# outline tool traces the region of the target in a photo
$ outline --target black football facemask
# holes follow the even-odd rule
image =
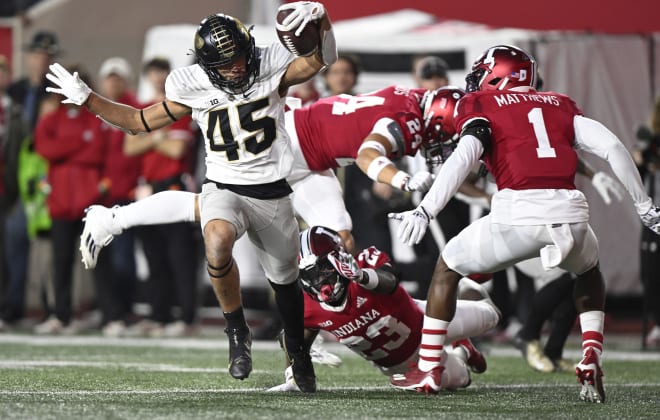
[[[317,258],[316,256],[311,255],[300,261],[300,278],[303,290],[314,300],[333,306],[339,306],[344,303],[350,280],[340,275],[326,257]]]

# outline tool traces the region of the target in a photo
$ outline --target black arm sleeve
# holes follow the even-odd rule
[[[399,280],[394,271],[393,267],[389,265],[384,265],[374,270],[378,278],[376,287],[370,290],[376,293],[383,294],[389,294],[394,292],[399,282]],[[364,284],[368,283],[370,279],[363,279]],[[365,271],[365,276],[369,275]]]
[[[461,133],[461,137],[465,135],[471,135],[477,138],[482,144],[484,148],[484,154],[490,150],[492,144],[491,137],[491,130],[489,121],[485,119],[479,118],[475,118],[467,123],[463,128]]]

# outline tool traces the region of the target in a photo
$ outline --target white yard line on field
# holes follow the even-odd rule
[[[150,347],[184,349],[216,350],[228,348],[228,343],[226,339],[208,338],[121,338],[112,338],[100,336],[40,336],[20,334],[0,334],[0,344],[26,344],[34,346],[97,346],[136,347]],[[650,352],[611,350],[605,349],[603,361],[627,360],[632,361],[660,361],[660,352]],[[520,357],[521,353],[513,347],[487,347],[485,352],[486,356]],[[253,341],[253,350],[280,350],[280,346],[276,340],[270,341]],[[343,346],[334,342],[325,342],[325,346],[331,352],[344,354],[355,354]],[[565,358],[573,359],[577,362],[581,356],[581,350],[567,350],[563,352]]]
[[[99,336],[42,336],[15,334],[0,334],[0,344],[4,343],[19,344],[27,344],[37,346],[107,346],[130,347],[151,347],[196,349],[209,350],[224,349],[228,348],[228,341],[224,339],[188,338],[131,338],[125,337],[115,338]],[[274,341],[253,341],[253,349],[268,350],[280,350],[279,342]]]
[[[660,352],[625,351],[617,350],[609,350],[605,349],[603,356],[603,361],[656,361],[660,361]],[[496,347],[488,350],[486,354],[486,359],[489,356],[499,356],[503,357],[510,356],[515,356],[522,357],[520,351],[512,347]],[[563,357],[577,362],[581,359],[582,353],[580,350],[565,350],[563,353]]]
[[[109,362],[76,361],[60,360],[0,360],[0,369],[19,369],[42,368],[79,367],[86,367],[106,369],[110,368],[115,369],[119,368],[149,372],[170,372],[193,373],[227,373],[227,368],[194,368],[177,365],[158,363]],[[253,372],[260,372],[258,369]],[[269,371],[260,371],[264,373]]]

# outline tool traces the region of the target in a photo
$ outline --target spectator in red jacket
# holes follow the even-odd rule
[[[53,249],[55,306],[54,312],[46,322],[35,327],[37,333],[60,333],[70,323],[72,316],[72,278],[75,254],[78,246],[78,239],[83,227],[82,220],[85,208],[100,201],[101,195],[100,187],[109,131],[102,121],[83,107],[68,104],[59,106],[55,111],[45,115],[38,121],[35,131],[35,148],[49,162],[48,179],[51,191],[47,201],[52,220],[51,236]],[[83,73],[80,78],[86,78]]]
[[[122,336],[126,329],[126,322],[132,313],[137,278],[136,274],[134,236],[133,230],[128,230],[125,235],[109,244],[107,255],[100,256],[94,274],[97,302],[102,314],[103,335],[108,336]],[[123,151],[125,132],[108,125],[108,143],[102,179],[103,204],[109,207],[116,205],[124,205],[134,201],[135,191],[141,172],[141,156],[127,156]],[[133,76],[131,65],[123,57],[111,57],[104,61],[99,70],[100,94],[114,101],[136,107],[140,105],[130,87]]]

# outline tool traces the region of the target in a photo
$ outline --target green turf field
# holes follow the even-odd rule
[[[219,338],[190,340],[108,339],[92,336],[41,338],[18,335],[0,335],[0,419],[18,418],[55,419],[173,418],[179,419],[226,418],[295,418],[299,419],[368,418],[558,418],[620,419],[660,418],[660,354],[612,351],[605,361],[605,383],[608,401],[599,405],[578,402],[579,388],[572,373],[544,374],[533,372],[516,353],[507,347],[494,347],[488,357],[489,368],[485,374],[472,376],[472,385],[466,389],[430,397],[391,389],[385,377],[360,358],[335,347],[345,362],[340,368],[316,367],[320,391],[313,395],[267,393],[263,390],[283,382],[282,356],[275,343],[254,342],[254,370],[249,379],[242,381],[233,380],[226,372],[227,358],[226,341]]]

